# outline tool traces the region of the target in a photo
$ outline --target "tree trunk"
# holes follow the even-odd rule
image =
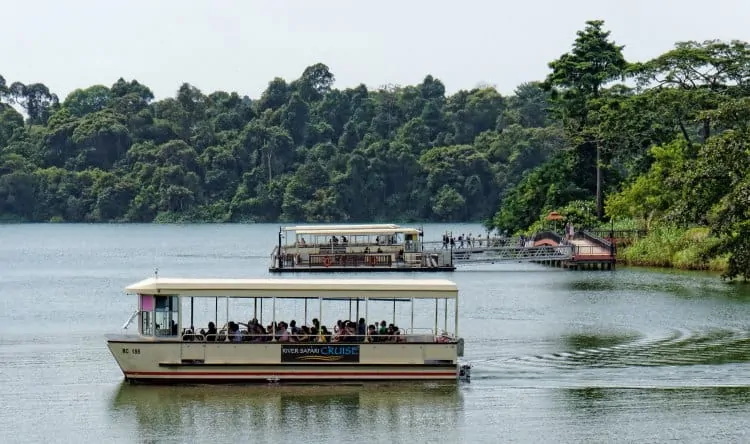
[[[269,152],[267,155],[268,165],[269,183],[269,185],[272,180],[272,172],[271,165],[272,155],[270,151]]]
[[[602,176],[600,160],[601,154],[601,146],[599,140],[596,143],[596,211],[598,220],[602,220],[603,216],[603,210],[602,187]]]

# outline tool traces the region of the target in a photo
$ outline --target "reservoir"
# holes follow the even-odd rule
[[[270,252],[277,240],[279,224],[235,225],[83,225],[27,224],[0,226],[0,421],[0,442],[93,442],[339,442],[356,440],[396,443],[461,442],[748,442],[750,409],[750,285],[725,283],[715,274],[619,267],[614,271],[573,271],[526,263],[459,266],[457,271],[425,274],[361,275],[347,273],[343,278],[448,278],[459,286],[460,334],[465,340],[465,359],[473,364],[471,384],[385,384],[302,386],[129,386],[106,347],[104,334],[116,333],[135,309],[135,297],[123,293],[124,286],[155,274],[166,277],[269,277]],[[443,232],[484,234],[480,225],[425,224],[425,240],[439,240]],[[213,302],[197,309],[196,326],[225,321],[221,309],[217,320]],[[302,303],[277,304],[277,319],[301,321]],[[369,314],[390,321],[390,307]],[[337,319],[347,319],[350,309],[342,304]],[[325,277],[288,274],[278,279]],[[417,320],[430,325],[429,314],[417,314]],[[271,307],[264,307],[264,318],[271,319]],[[252,306],[232,308],[251,313]]]

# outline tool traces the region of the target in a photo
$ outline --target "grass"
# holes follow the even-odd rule
[[[719,239],[710,235],[709,229],[705,227],[683,229],[668,225],[662,225],[653,228],[645,237],[636,240],[630,245],[618,251],[618,259],[627,265],[661,267],[689,270],[725,271],[727,265],[728,256],[710,257],[708,252],[719,243]]]

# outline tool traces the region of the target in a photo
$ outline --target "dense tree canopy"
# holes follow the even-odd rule
[[[418,85],[335,89],[333,73],[322,62],[308,67],[293,81],[275,77],[257,100],[222,90],[206,94],[187,82],[178,87],[175,96],[157,101],[148,87],[135,80],[120,79],[110,86],[96,85],[74,90],[62,101],[42,83],[25,84],[0,77],[0,219],[24,221],[374,221],[379,220],[486,221],[487,227],[516,232],[537,224],[546,213],[555,209],[587,223],[608,218],[708,227],[723,240],[712,254],[730,254],[729,276],[750,276],[750,44],[738,41],[678,42],[674,48],[650,61],[629,63],[601,21],[588,21],[576,37],[569,52],[550,62],[547,79],[520,84],[511,96],[503,96],[490,86],[448,94],[440,80],[428,74]]]
[[[219,90],[207,95],[188,82],[178,87],[175,97],[156,101],[148,88],[134,80],[118,79],[111,87],[95,85],[71,92],[61,103],[44,85],[0,82],[0,214],[4,219],[32,221],[139,221],[207,220],[212,221],[485,220],[495,212],[503,189],[520,180],[521,176],[562,146],[562,139],[548,128],[547,96],[538,83],[522,84],[517,95],[506,99],[489,86],[446,96],[444,84],[428,74],[420,85],[386,86],[372,91],[363,85],[343,90],[333,89],[334,76],[323,63],[306,68],[297,80],[273,79],[258,100]]]

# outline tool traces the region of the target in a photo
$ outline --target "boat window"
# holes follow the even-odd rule
[[[178,316],[179,298],[176,296],[155,296],[155,312],[156,336],[174,336],[178,335]]]
[[[140,324],[141,330],[141,334],[147,336],[153,336],[153,332],[151,319],[151,312],[147,311],[142,311],[138,314],[140,314],[141,326]]]

